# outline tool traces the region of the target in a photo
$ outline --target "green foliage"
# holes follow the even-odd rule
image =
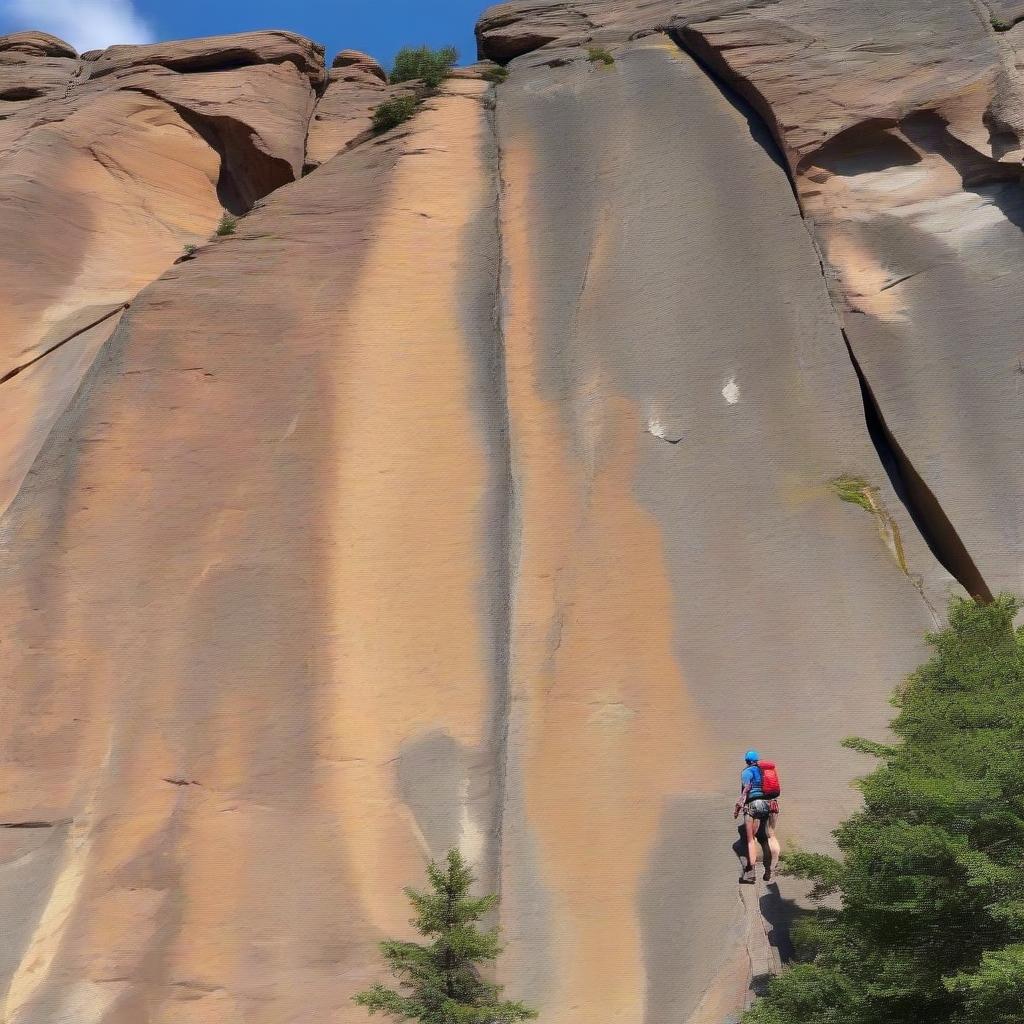
[[[998,32],[1004,32],[1010,30],[1013,26],[1013,22],[993,16],[990,20],[993,29]]]
[[[972,973],[963,973],[947,981],[947,987],[963,999],[965,1011],[963,1019],[971,1021],[985,1021],[989,1024],[1019,1024],[1024,1014],[1024,944],[1015,944],[996,951],[984,953],[979,967]]]
[[[224,213],[217,227],[216,232],[216,236],[229,236],[235,233],[237,226],[237,219],[228,213]]]
[[[803,853],[786,856],[785,871],[814,881],[816,898],[838,894],[838,908],[823,907],[807,918],[795,935],[803,962],[777,978],[744,1019],[749,1024],[1003,1024],[1024,1020],[1024,632],[1014,630],[1013,619],[1022,602],[1004,595],[988,606],[964,600],[951,605],[949,628],[929,638],[935,655],[912,675],[894,700],[899,712],[892,726],[899,743],[890,747],[855,739],[847,744],[877,756],[882,764],[860,783],[866,806],[836,830],[841,859]]]
[[[389,130],[403,123],[412,117],[418,105],[417,99],[412,96],[394,97],[382,103],[375,109],[372,119],[373,130],[379,133]]]
[[[435,50],[427,46],[405,47],[397,53],[390,77],[392,84],[421,79],[428,87],[436,88],[456,64],[459,52],[451,46]]]
[[[588,60],[591,62],[600,62],[609,66],[615,64],[615,58],[608,49],[601,47],[593,47],[588,49]]]
[[[427,869],[431,892],[404,890],[416,913],[411,923],[422,936],[434,939],[429,945],[389,939],[381,943],[381,951],[406,995],[379,984],[354,996],[355,1002],[367,1008],[370,1014],[380,1013],[425,1024],[511,1024],[536,1017],[537,1013],[518,1002],[501,1001],[501,987],[481,979],[477,965],[495,961],[501,952],[497,929],[480,931],[475,924],[498,904],[494,894],[475,899],[468,895],[475,878],[457,850],[448,852],[445,867],[431,861]]]
[[[195,243],[186,243],[183,248],[183,254],[185,257],[189,257],[193,256],[196,252],[198,247]]]
[[[488,69],[484,72],[484,76],[487,80],[496,84],[506,81],[510,74],[508,68],[504,66],[499,65]]]
[[[843,475],[830,481],[830,485],[838,496],[844,501],[858,505],[870,512],[875,511],[868,496],[869,484],[862,478],[849,475]]]

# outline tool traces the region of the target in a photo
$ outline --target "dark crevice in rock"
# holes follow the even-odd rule
[[[287,160],[267,153],[261,148],[251,127],[243,122],[227,116],[198,113],[188,107],[170,100],[156,91],[135,87],[135,91],[167,103],[221,157],[221,168],[217,186],[218,198],[224,208],[236,216],[248,213],[256,202],[283,186],[295,180],[294,170]]]
[[[0,91],[0,100],[7,101],[22,101],[40,98],[46,95],[46,90],[38,88],[26,86],[16,86]]]
[[[303,145],[303,165],[301,171],[301,176],[305,176],[320,165],[309,161],[309,143],[310,133],[315,120],[317,120],[319,107],[331,83],[329,76],[325,74],[319,81],[314,83],[313,88],[314,98],[306,124]]]
[[[501,893],[504,829],[508,798],[509,740],[511,709],[511,661],[514,581],[516,577],[515,554],[517,512],[515,479],[513,470],[504,320],[505,312],[505,251],[502,220],[506,191],[503,154],[496,104],[486,105],[484,112],[493,149],[490,160],[493,183],[493,213],[491,222],[497,247],[492,287],[492,347],[487,360],[481,362],[481,376],[489,380],[493,396],[489,417],[492,422],[493,503],[495,516],[494,575],[497,585],[493,598],[495,626],[494,689],[494,707],[491,743],[496,759],[497,798],[492,840],[496,888]]]
[[[122,312],[129,307],[129,303],[123,303],[84,326],[78,329],[26,362],[13,368],[0,377],[0,384],[4,384],[58,349]]]
[[[842,131],[833,136],[812,153],[801,160],[801,170],[814,166],[844,177],[851,177],[860,174],[875,173],[899,167],[914,166],[922,161],[920,153],[892,130],[897,127],[896,119],[868,119]]]
[[[69,818],[51,821],[47,820],[31,820],[15,822],[0,822],[0,828],[13,830],[22,829],[46,829],[58,827],[70,824],[73,820]]]
[[[172,103],[179,114],[221,157],[221,169],[217,187],[218,197],[223,207],[235,215],[247,213],[256,202],[295,179],[293,168],[288,161],[265,153],[254,141],[254,133],[249,126],[233,118],[223,116],[201,115]]]
[[[772,159],[786,170],[798,202],[800,198],[793,179],[793,169],[787,156],[785,141],[771,106],[749,80],[735,74],[715,47],[709,45],[702,34],[684,25],[668,27],[667,33],[677,46],[692,58],[722,93],[748,120],[753,138],[766,149]]]
[[[125,70],[148,66],[160,67],[182,74],[230,71],[257,66],[291,63],[304,75],[313,79],[323,69],[304,62],[300,64],[294,54],[283,54],[279,56],[269,56],[254,50],[243,47],[213,52],[183,55],[178,57],[153,54],[142,55],[135,61],[120,63],[114,60],[105,65],[101,59],[107,51],[91,51],[83,55],[83,60],[90,68],[89,77],[94,80]]]
[[[740,91],[722,61],[716,57],[717,52],[706,46],[699,45],[703,37],[683,27],[667,29],[666,33],[673,42],[696,63],[720,93],[746,121],[752,139],[759,145],[775,164],[785,172],[798,206],[802,206],[791,168],[785,157],[774,118],[764,105],[759,94],[752,96]]]
[[[974,599],[990,603],[992,594],[959,535],[933,492],[918,472],[888,426],[869,382],[844,329],[843,338],[859,383],[868,432],[893,488],[934,556]]]

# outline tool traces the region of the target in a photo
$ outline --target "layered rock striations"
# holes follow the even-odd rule
[[[0,613],[7,625],[0,809],[0,991],[9,1024],[269,1024],[365,1020],[349,995],[381,976],[376,941],[408,932],[402,886],[418,880],[424,859],[457,844],[502,897],[503,982],[559,1024],[721,1022],[748,1000],[762,923],[737,897],[731,809],[740,753],[761,745],[784,765],[784,837],[817,846],[858,800],[849,782],[867,766],[838,742],[852,732],[883,736],[890,690],[916,662],[949,594],[1019,586],[1018,316],[1014,310],[1021,140],[1017,56],[1013,12],[963,5],[848,6],[683,0],[533,3],[495,7],[479,23],[481,56],[508,64],[509,79],[495,86],[484,68],[451,79],[395,131],[371,133],[372,110],[394,92],[373,59],[346,50],[328,71],[316,44],[282,31],[77,54],[39,32],[0,38],[0,221],[5,225],[3,467]],[[786,882],[762,904],[779,932],[800,890]],[[225,210],[239,217],[236,234],[207,241]],[[610,49],[613,64],[587,59],[592,46]]]

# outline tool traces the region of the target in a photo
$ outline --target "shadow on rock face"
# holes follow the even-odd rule
[[[682,797],[665,804],[661,825],[637,899],[647,973],[646,1024],[688,1019],[738,944],[742,943],[746,923],[737,894],[736,862],[729,855],[728,796],[719,795],[707,797]],[[723,810],[725,820],[716,825],[715,809]]]
[[[802,913],[794,900],[783,898],[777,879],[764,886],[758,902],[768,941],[777,951],[782,963],[790,963],[794,958],[795,953],[790,934],[792,924]],[[742,870],[746,857],[746,836],[742,820],[737,828],[737,840],[731,845]],[[761,849],[761,865],[768,863],[770,855],[766,825],[763,821],[758,830],[757,839]],[[754,978],[752,983],[754,990],[758,991],[758,979]],[[778,865],[773,865],[774,870],[778,871]]]
[[[457,847],[471,863],[485,885],[493,883],[494,865],[490,863],[494,852],[490,847],[496,793],[491,760],[476,750],[460,743],[443,730],[433,730],[404,745],[397,762],[399,793],[414,817],[431,856],[437,858]]]

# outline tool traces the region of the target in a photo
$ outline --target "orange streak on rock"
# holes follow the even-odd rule
[[[539,351],[543,329],[536,321],[537,268],[530,259],[530,153],[514,145],[505,150],[506,201],[503,222],[506,250],[508,379],[513,453],[523,528],[514,629],[513,692],[519,720],[512,731],[525,778],[526,812],[541,851],[543,882],[552,893],[552,945],[559,988],[544,1005],[545,1014],[566,1024],[583,1024],[597,1019],[640,1023],[644,1015],[645,968],[636,901],[667,798],[711,789],[701,766],[708,763],[706,729],[690,699],[673,652],[673,597],[666,573],[659,528],[632,493],[642,417],[631,401],[611,393],[599,374],[579,386],[572,399],[577,436],[570,440],[561,409],[540,392]],[[592,254],[592,269],[601,262],[604,242],[599,235]]]
[[[12,247],[0,260],[0,376],[39,355],[103,313],[128,300],[170,266],[186,241],[210,235],[221,212],[215,189],[219,165],[218,155],[163,101],[125,91],[103,97],[54,126],[41,140],[42,129],[19,149],[0,154],[0,230],[10,236]],[[70,342],[3,385],[4,401],[0,405],[0,512],[9,505],[50,429],[117,320],[112,320]]]
[[[321,752],[343,829],[341,838],[373,924],[384,933],[407,932],[408,910],[400,888],[421,878],[425,841],[399,794],[397,761],[404,745],[438,731],[473,749],[485,742],[492,698],[489,692],[483,588],[487,572],[482,511],[488,475],[473,391],[472,354],[493,342],[469,335],[460,314],[468,269],[460,257],[468,231],[494,198],[482,154],[485,126],[478,82],[429,103],[414,119],[391,183],[391,196],[378,219],[356,296],[337,332],[337,434],[332,531],[334,562],[329,568],[334,627],[334,690],[326,704]],[[463,835],[471,854],[478,852],[472,836]],[[490,822],[474,821],[474,829],[486,829]]]

